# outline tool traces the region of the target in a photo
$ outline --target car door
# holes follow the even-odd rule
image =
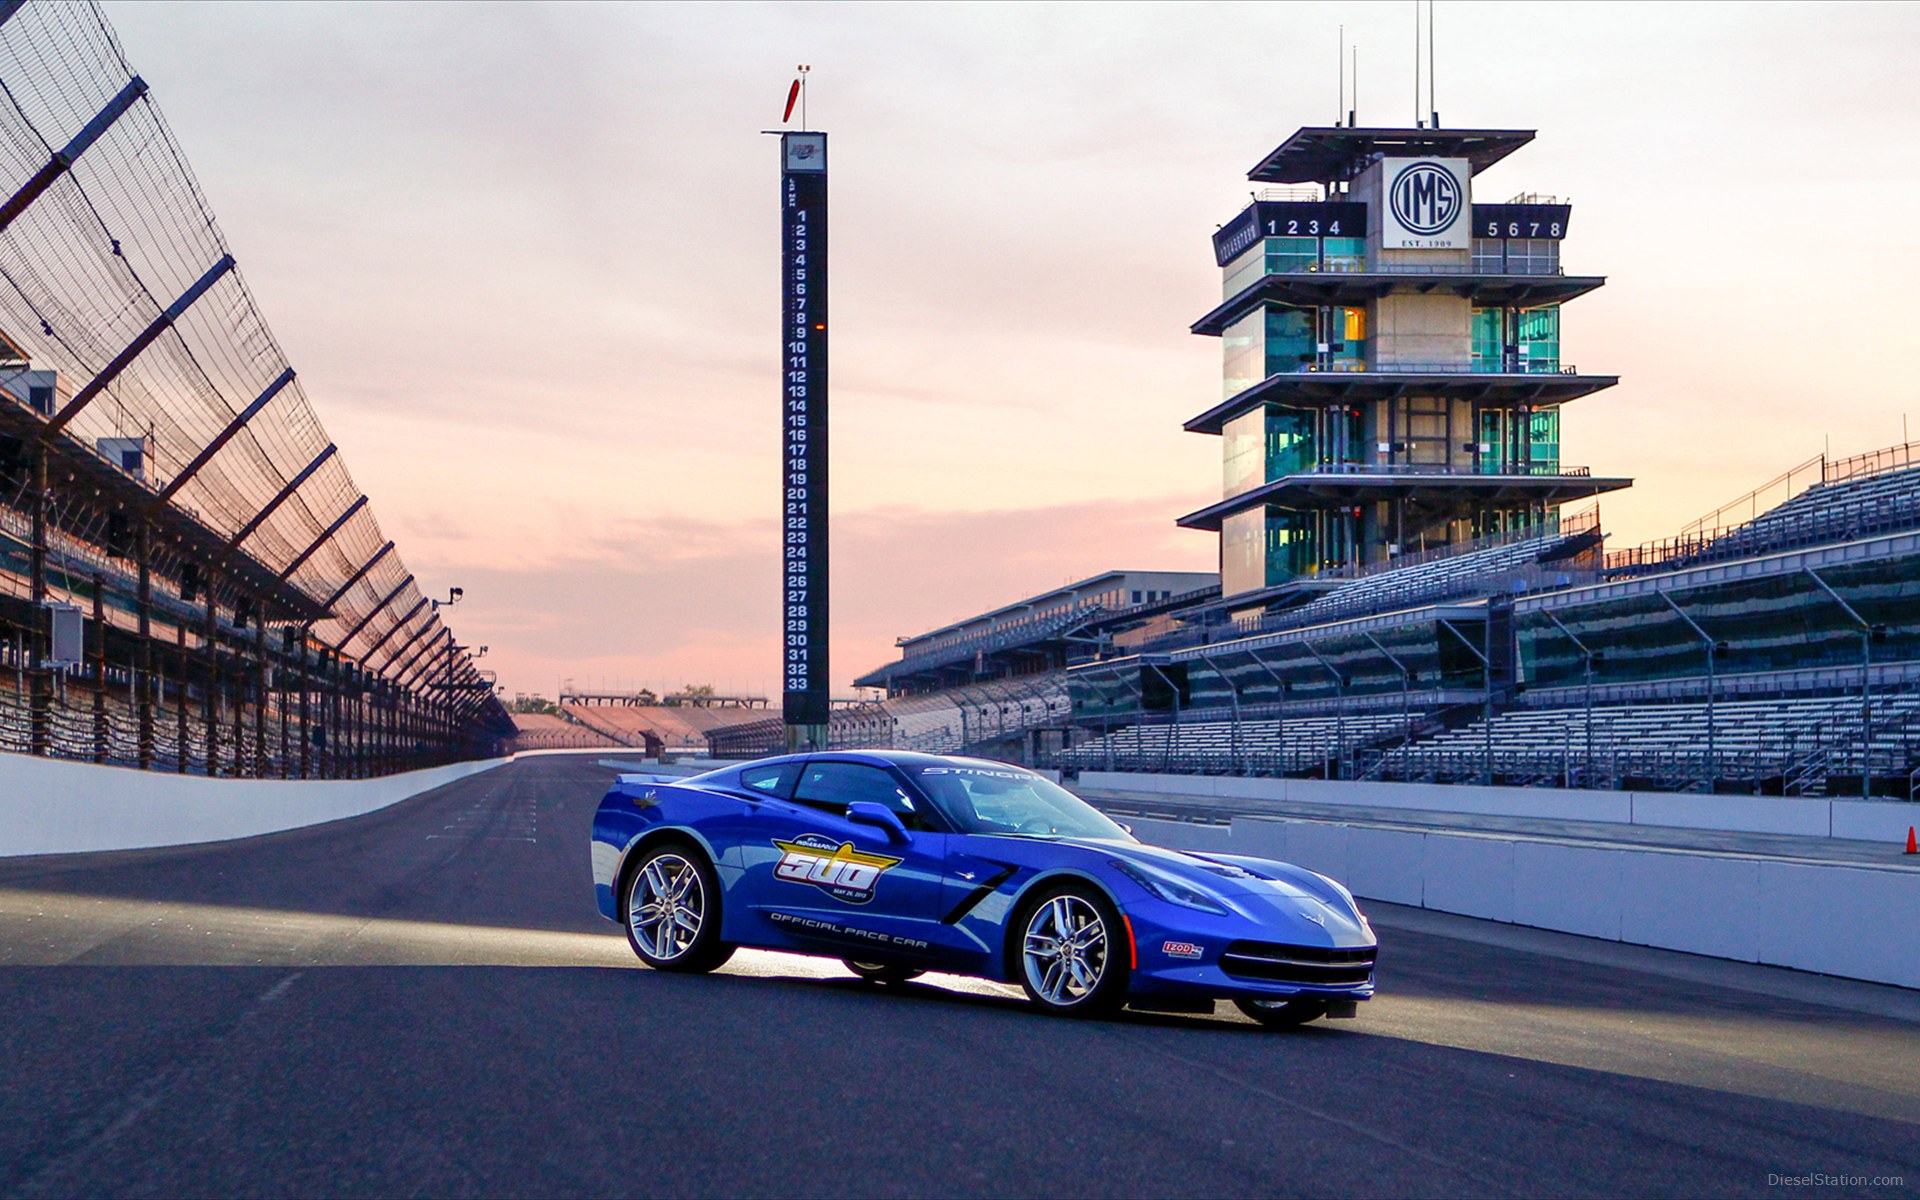
[[[788,799],[766,801],[755,808],[755,832],[741,844],[743,875],[739,892],[764,929],[768,943],[814,952],[858,957],[862,949],[880,959],[927,961],[935,957],[947,837],[936,814],[889,769],[869,763],[821,758],[807,761]],[[903,842],[882,828],[846,820],[847,804],[857,801],[880,804],[899,816],[909,832]]]

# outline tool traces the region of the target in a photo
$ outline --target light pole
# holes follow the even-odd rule
[[[1410,669],[1370,632],[1363,631],[1363,635],[1392,665],[1400,674],[1402,679],[1403,757],[1403,776],[1407,749],[1413,741],[1413,728],[1410,705],[1410,691],[1413,675]]]
[[[1806,568],[1805,573],[1846,615],[1859,628],[1861,635],[1861,716],[1862,726],[1861,795],[1863,799],[1870,799],[1872,739],[1872,723],[1870,670],[1872,641],[1886,635],[1886,626],[1870,624],[1812,568]]]
[[[1593,679],[1594,667],[1602,658],[1601,654],[1591,649],[1551,612],[1542,610],[1543,614],[1582,654],[1584,666],[1585,749],[1585,758],[1589,781],[1592,776],[1594,760],[1593,731]]]
[[[1725,643],[1717,642],[1664,591],[1656,590],[1655,594],[1680,618],[1704,645],[1707,653],[1707,726],[1709,791],[1717,790],[1719,775],[1717,752],[1715,701],[1716,697],[1716,654],[1725,647]]]

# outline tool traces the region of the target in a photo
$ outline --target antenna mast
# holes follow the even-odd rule
[[[1424,127],[1425,122],[1420,113],[1423,96],[1421,76],[1421,29],[1420,0],[1413,0],[1415,23],[1415,35],[1414,58],[1415,73],[1414,78],[1416,128]]]
[[[799,65],[796,69],[799,75],[800,85],[800,108],[802,119],[801,129],[805,130],[809,128],[807,120],[807,78],[811,69],[810,65]]]
[[[1439,128],[1435,83],[1437,71],[1437,55],[1435,47],[1434,16],[1435,0],[1428,0],[1428,37],[1429,65],[1427,77],[1429,104],[1429,126],[1435,129]]]
[[[1344,24],[1339,26],[1339,46],[1336,57],[1339,80],[1339,94],[1336,110],[1336,128],[1341,124],[1346,107],[1346,79],[1345,75],[1346,59],[1344,36]]]
[[[1348,127],[1357,127],[1357,83],[1358,79],[1357,58],[1357,43],[1352,50],[1352,105],[1348,113]]]

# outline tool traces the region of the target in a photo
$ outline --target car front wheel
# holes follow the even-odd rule
[[[721,900],[717,878],[699,850],[673,841],[648,848],[630,875],[625,900],[625,927],[631,945],[640,959],[658,970],[691,973],[708,973],[727,962],[735,948],[719,940]]]
[[[1111,1014],[1123,1005],[1127,995],[1130,953],[1122,920],[1110,902],[1089,886],[1069,884],[1044,892],[1026,912],[1020,927],[1020,980],[1028,996],[1047,1013],[1077,1016]]]

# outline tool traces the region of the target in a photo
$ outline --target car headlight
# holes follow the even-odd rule
[[[1227,915],[1227,910],[1220,902],[1188,885],[1176,878],[1137,864],[1116,859],[1110,861],[1111,865],[1133,880],[1154,896],[1167,902],[1218,915]]]

